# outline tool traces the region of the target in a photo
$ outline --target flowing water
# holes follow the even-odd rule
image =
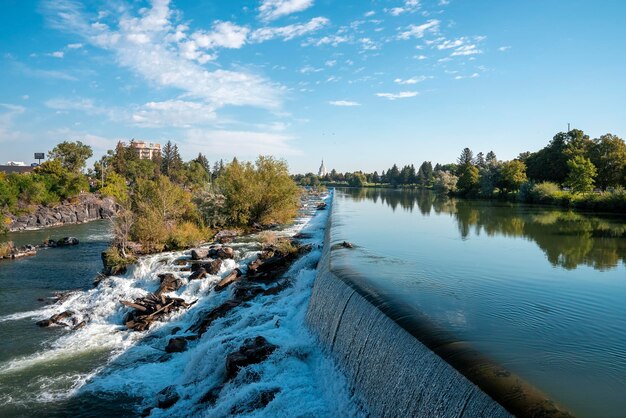
[[[309,235],[303,242],[314,244],[314,250],[298,260],[286,274],[294,284],[276,296],[260,296],[242,305],[223,318],[216,320],[200,339],[190,342],[189,349],[183,353],[165,354],[164,348],[173,333],[181,334],[207,312],[230,297],[230,290],[216,294],[211,288],[234,267],[242,267],[255,258],[261,247],[257,237],[242,238],[231,244],[236,251],[235,260],[227,260],[218,275],[188,282],[189,273],[176,260],[190,258],[187,252],[166,253],[143,258],[126,275],[107,278],[96,287],[91,283],[101,267],[100,254],[110,240],[108,224],[101,222],[14,234],[8,237],[17,243],[37,243],[48,237],[77,236],[81,241],[80,246],[42,250],[33,258],[0,262],[0,417],[75,416],[138,416],[144,408],[154,407],[158,392],[173,384],[181,399],[170,409],[152,409],[151,416],[229,416],[235,412],[241,416],[359,416],[363,414],[360,404],[351,393],[345,379],[303,325],[326,223],[327,211],[314,211],[314,201],[309,201],[295,224],[277,232],[289,236],[301,230]],[[191,309],[172,314],[163,322],[155,322],[149,331],[143,333],[126,330],[122,323],[128,309],[118,302],[143,296],[159,287],[158,273],[172,272],[183,280],[184,286],[173,294],[188,301],[198,301]],[[261,335],[280,347],[265,362],[250,367],[249,373],[241,373],[223,387],[214,405],[199,403],[200,398],[224,380],[226,355],[240,347],[244,339]],[[85,319],[88,325],[76,332],[58,327],[38,328],[34,322],[66,310],[72,310],[80,320]],[[266,407],[258,409],[248,403],[257,395],[266,390],[279,391]],[[64,295],[58,303],[45,304],[58,291]]]
[[[355,248],[333,251],[332,269],[352,281],[399,323],[424,333],[422,338],[466,344],[530,383],[575,414],[584,417],[620,417],[626,410],[626,222],[625,217],[590,215],[543,207],[483,201],[455,200],[425,192],[367,189],[346,189],[335,193],[331,242],[337,244],[347,239]]]

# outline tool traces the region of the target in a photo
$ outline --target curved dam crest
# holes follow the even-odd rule
[[[331,256],[334,246],[331,238],[333,202],[326,229],[323,254],[318,267],[318,273],[313,289],[306,319],[308,324],[318,336],[322,344],[328,349],[343,368],[353,386],[364,400],[370,413],[376,416],[511,417],[509,412],[469,380],[380,310],[334,272],[331,263]]]

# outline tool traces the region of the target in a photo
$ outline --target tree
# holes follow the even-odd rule
[[[197,162],[206,170],[206,172],[210,174],[210,164],[206,156],[205,156],[201,153],[199,153],[195,160]]]
[[[366,179],[365,175],[361,172],[354,172],[350,180],[350,186],[355,187],[362,187],[366,185]]]
[[[400,183],[401,179],[400,178],[400,171],[396,164],[394,164],[391,169],[390,168],[387,172],[386,179],[387,177],[387,182],[394,186],[395,186]]]
[[[597,172],[596,168],[590,160],[582,156],[577,156],[567,161],[567,165],[569,169],[569,173],[566,179],[565,184],[572,189],[573,192],[578,193],[585,193],[592,190]]]
[[[483,152],[479,152],[476,156],[475,161],[476,166],[479,168],[485,168],[486,166],[486,161]]]
[[[372,179],[371,177],[372,183],[376,184],[381,183],[381,179],[377,171],[373,171],[375,172],[372,175]]]
[[[464,148],[461,154],[457,160],[457,161],[460,166],[464,166],[473,164],[474,160],[474,156],[472,151],[468,148]]]
[[[451,173],[447,171],[437,171],[435,175],[434,188],[436,190],[443,193],[456,192],[457,189],[458,177]]]
[[[183,163],[179,153],[178,147],[169,140],[165,145],[162,150],[161,163],[161,172],[172,180],[175,181],[179,180],[180,174],[182,167]]]
[[[90,158],[93,154],[91,147],[82,143],[81,141],[71,142],[65,141],[55,146],[49,153],[48,157],[54,160],[58,160],[65,169],[78,174],[86,165],[86,160]]]
[[[465,164],[461,169],[461,174],[458,179],[457,186],[458,190],[463,194],[467,195],[471,195],[477,193],[479,188],[479,170],[474,166],[470,164]]]
[[[610,187],[617,187],[624,181],[626,174],[626,143],[620,138],[611,134],[607,134],[593,140],[594,144],[590,153],[590,159],[597,169],[597,175],[596,184],[603,189]]]
[[[488,166],[493,166],[498,163],[498,160],[495,153],[493,151],[489,151],[486,156],[485,163]]]
[[[224,207],[233,224],[244,226],[249,226],[255,223],[266,224],[287,222],[296,216],[299,204],[299,197],[300,191],[298,187],[289,175],[288,167],[285,161],[275,159],[271,157],[260,156],[253,165],[251,162],[241,163],[235,160],[226,166],[223,173],[216,182],[225,199]]]
[[[424,186],[428,186],[431,182],[433,174],[433,169],[431,161],[424,161],[421,165],[418,171],[417,176],[417,181],[420,185]]]
[[[517,160],[514,160],[503,163],[500,169],[500,177],[498,185],[500,189],[506,192],[518,190],[523,183],[527,181],[526,166],[522,161]]]
[[[114,198],[119,204],[123,204],[127,203],[128,199],[128,188],[126,183],[126,179],[119,174],[115,172],[110,172],[105,181],[104,186],[99,190],[100,194],[104,196],[109,196]]]

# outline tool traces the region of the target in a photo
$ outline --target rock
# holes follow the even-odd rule
[[[236,405],[231,409],[230,414],[236,416],[243,415],[247,415],[259,409],[266,407],[270,402],[274,400],[275,396],[280,392],[280,388],[274,388],[262,390],[257,393],[247,400],[246,404],[240,405]]]
[[[169,313],[182,309],[186,309],[192,306],[196,302],[187,303],[184,299],[178,298],[173,298],[162,295],[149,294],[145,297],[136,299],[132,302],[126,301],[119,301],[124,305],[133,309],[133,311],[129,312],[124,319],[124,323],[127,328],[137,331],[144,331],[148,329],[153,321],[159,320]]]
[[[183,285],[182,280],[178,278],[171,273],[158,274],[159,279],[160,277],[160,285],[159,289],[154,293],[158,296],[165,293],[177,290]]]
[[[200,267],[199,269],[193,272],[192,273],[188,278],[189,281],[198,279],[202,279],[206,277],[208,274],[204,267]]]
[[[57,246],[72,246],[77,245],[79,244],[79,240],[77,238],[73,237],[65,237],[57,241]]]
[[[199,260],[207,258],[209,255],[209,249],[200,248],[198,249],[192,249],[191,252],[191,256],[192,260]]]
[[[239,232],[235,230],[221,230],[216,234],[214,238],[216,242],[223,243],[228,243],[233,241],[233,239],[239,235]]]
[[[165,346],[165,351],[168,353],[182,352],[186,350],[187,348],[187,341],[185,338],[181,337],[176,337],[170,339],[166,347]]]
[[[235,251],[230,247],[221,247],[217,249],[217,251],[216,256],[221,259],[233,259],[234,257]]]
[[[353,244],[346,241],[343,241],[340,245],[344,248],[353,248]]]
[[[221,268],[223,262],[222,259],[217,259],[208,263],[208,269],[206,265],[204,267],[207,272],[212,275],[217,275],[219,272]]]
[[[158,392],[157,397],[157,407],[161,409],[167,409],[174,405],[180,398],[180,396],[177,391],[175,385],[171,385]]]
[[[214,405],[219,397],[219,395],[223,387],[223,385],[219,385],[219,386],[214,387],[207,392],[200,398],[199,402],[202,403],[207,403],[210,405]]]
[[[325,210],[327,208],[327,204],[324,202],[320,202],[316,207],[317,210]]]
[[[235,283],[233,291],[233,295],[235,299],[243,301],[248,301],[252,299],[258,295],[265,292],[264,288],[260,286],[245,280]]]
[[[221,280],[215,287],[215,291],[219,292],[225,288],[230,284],[235,281],[240,277],[242,276],[242,273],[240,269],[236,268],[228,275]]]
[[[199,335],[203,334],[214,321],[225,316],[233,309],[239,306],[242,302],[238,300],[229,300],[227,301],[208,312],[207,315],[202,318],[195,324],[190,327],[186,330],[198,333]]]
[[[68,326],[70,325],[61,321],[74,315],[74,312],[68,310],[52,316],[48,319],[36,322],[36,325],[43,327],[48,327],[54,325]]]
[[[263,336],[256,336],[258,337],[245,339],[242,346],[236,351],[228,355],[226,359],[226,379],[229,380],[236,376],[240,369],[247,366],[260,363],[269,357],[275,350],[277,346],[268,342]]]

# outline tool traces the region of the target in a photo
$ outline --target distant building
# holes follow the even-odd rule
[[[324,162],[322,159],[321,165],[319,169],[318,174],[319,177],[323,177],[327,175],[327,171],[325,165],[324,166]]]
[[[153,159],[161,154],[161,147],[159,143],[150,143],[143,141],[137,141],[133,139],[130,143],[129,147],[134,150],[140,159]]]
[[[33,171],[35,167],[31,166],[21,165],[0,165],[0,172],[3,172],[8,174],[13,173],[28,173]]]

